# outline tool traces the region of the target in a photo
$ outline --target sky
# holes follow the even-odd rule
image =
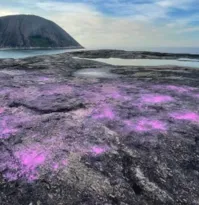
[[[199,0],[55,0],[0,0],[0,16],[16,14],[33,14],[52,20],[64,29],[71,35],[82,45],[87,48],[124,48],[129,49],[135,47],[199,47]]]

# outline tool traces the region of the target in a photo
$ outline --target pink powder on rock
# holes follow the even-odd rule
[[[161,121],[157,120],[145,119],[146,118],[139,120],[136,125],[135,128],[136,131],[140,132],[144,132],[153,130],[166,131],[166,128],[165,123],[164,123]]]
[[[107,149],[104,147],[99,146],[95,146],[91,148],[91,152],[96,155],[100,155],[106,152]]]
[[[20,165],[19,169],[20,167],[19,175],[24,177],[28,179],[30,181],[36,180],[39,176],[39,174],[37,168],[38,168],[43,165],[46,159],[46,154],[45,154],[42,152],[35,149],[26,149],[28,150],[23,150],[14,154],[18,158]]]
[[[8,127],[6,120],[2,120],[1,122],[0,131],[0,139],[4,139],[3,138],[5,139],[9,137],[9,135],[13,134],[13,133],[17,132],[17,129],[12,128]]]
[[[199,121],[199,115],[197,113],[189,111],[185,112],[178,112],[172,113],[169,115],[175,119],[180,120],[185,120],[193,122]]]
[[[166,124],[163,122],[159,120],[148,119],[146,118],[140,118],[142,119],[135,120],[135,122],[130,121],[132,120],[125,120],[124,122],[127,127],[137,132],[141,132],[156,131],[166,131],[167,129]]]
[[[186,92],[187,92],[190,90],[186,88],[179,86],[169,85],[165,87],[167,88],[167,89],[181,93]]]
[[[34,169],[40,165],[43,164],[44,160],[45,162],[45,156],[43,154],[39,153],[36,151],[28,151],[30,152],[25,152],[23,153],[22,151],[20,158],[22,164],[29,169]]]
[[[66,160],[62,160],[62,165],[67,166],[68,164],[68,160],[64,159]]]
[[[0,113],[1,115],[4,111],[4,109],[2,108],[0,108]]]
[[[106,118],[112,120],[115,118],[115,115],[110,107],[106,106],[104,107],[100,110],[99,110],[100,112],[101,113],[93,116],[95,119],[101,119]]]
[[[199,98],[199,94],[194,94],[193,97]]]
[[[53,168],[56,172],[59,168],[59,165],[60,164],[56,163],[53,165]]]
[[[174,98],[170,97],[172,96],[162,95],[156,95],[150,94],[152,95],[145,95],[141,97],[141,99],[143,102],[149,104],[147,103],[152,104],[150,103],[154,104],[152,103],[157,104],[165,103],[169,102],[174,101]]]

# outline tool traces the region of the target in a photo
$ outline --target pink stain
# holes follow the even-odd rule
[[[92,147],[91,152],[92,150],[92,153],[96,155],[100,155],[106,152],[106,148],[97,146],[93,146],[95,147]]]
[[[38,153],[34,151],[30,153],[27,154],[29,155],[22,155],[21,159],[22,163],[23,164],[28,168],[34,168],[42,164],[45,160],[45,158],[43,154],[38,154]]]
[[[174,98],[170,97],[172,96],[162,95],[146,95],[142,96],[141,100],[145,103],[154,104],[152,103],[157,104],[165,103],[169,102],[174,101]]]
[[[4,139],[3,138],[5,139],[9,137],[9,135],[13,134],[13,133],[17,132],[17,129],[9,128],[7,125],[6,121],[4,119],[1,123],[0,135],[0,139]]]
[[[108,107],[104,109],[104,116],[110,119],[113,119],[114,117],[113,111],[109,108]]]
[[[130,127],[134,125],[133,124],[132,121],[128,120],[124,120],[124,123],[125,125]]]
[[[142,119],[143,120],[139,120],[136,125],[135,129],[139,132],[145,132],[153,130],[166,131],[166,127],[164,123],[158,120]]]
[[[35,151],[30,151],[32,152],[22,154],[21,157],[21,163],[27,167],[29,169],[33,169],[37,167],[42,164],[45,160],[45,156],[42,154],[40,154]]]
[[[105,84],[105,86],[104,84],[102,88],[101,88],[103,93],[108,94],[114,93],[112,92],[118,93],[118,88],[117,87],[110,84]]]
[[[199,98],[199,94],[194,94],[193,97]]]
[[[27,150],[23,150],[19,152],[15,153],[15,154],[18,159],[20,163],[20,170],[21,170],[19,174],[24,177],[28,179],[30,181],[36,180],[39,176],[37,168],[44,164],[45,160],[46,160],[46,156],[43,152],[36,150],[29,149]]]
[[[62,160],[62,165],[67,166],[68,164],[68,160]]]
[[[14,129],[4,128],[1,133],[4,135],[11,134],[17,131],[15,130],[17,129]]]
[[[121,94],[117,92],[114,92],[110,94],[110,97],[117,100],[125,100],[126,101],[131,99],[131,98]]]
[[[4,109],[2,108],[0,108],[0,113],[1,115],[4,111]]]
[[[68,160],[64,159],[65,160],[62,160],[57,163],[53,163],[52,170],[54,171],[58,171],[63,168],[67,166],[68,164]]]
[[[124,123],[127,127],[131,129],[136,131],[137,132],[141,132],[156,131],[154,130],[161,131],[166,131],[167,129],[166,124],[163,122],[159,120],[148,119],[146,118],[141,118],[143,119],[139,119],[133,123],[131,120],[125,120]]]
[[[101,114],[95,115],[94,116],[95,119],[101,119],[106,118],[112,120],[113,120],[115,116],[111,108],[107,106],[105,107],[101,110]]]
[[[190,91],[189,90],[189,89],[184,87],[171,85],[166,86],[167,89],[181,93],[186,92]]]
[[[59,168],[59,165],[60,164],[56,163],[53,165],[53,168],[56,172]]]
[[[18,177],[16,173],[6,172],[8,173],[3,174],[3,177],[10,181],[14,181],[18,179]]]
[[[122,94],[120,90],[115,86],[111,85],[107,84],[109,85],[103,85],[102,89],[102,93],[106,96],[117,100],[129,100],[129,97],[126,96]]]
[[[41,81],[47,81],[51,80],[51,78],[45,77],[39,77],[38,79]]]
[[[173,114],[169,115],[175,119],[180,120],[185,120],[193,122],[199,121],[199,115],[197,113],[193,112],[178,112],[180,113],[176,112],[178,113],[171,113]]]
[[[121,99],[122,97],[118,92],[114,92],[109,95],[114,99]]]

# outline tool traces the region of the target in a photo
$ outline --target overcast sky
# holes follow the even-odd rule
[[[199,47],[199,0],[61,0],[57,1],[53,0],[0,0],[0,16],[3,16],[13,14],[32,14],[41,16],[46,18],[52,20],[62,27],[78,41],[79,43],[88,48],[97,48],[101,47],[106,48],[123,48],[159,46],[174,46],[178,47],[189,46]]]

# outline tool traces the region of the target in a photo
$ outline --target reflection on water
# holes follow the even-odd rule
[[[83,69],[75,72],[74,75],[74,76],[81,77],[86,77],[101,78],[115,78],[118,76],[115,74],[110,73],[109,69],[105,69],[107,70],[103,69],[90,68],[88,69]]]
[[[106,59],[102,58],[98,58],[96,59],[88,59],[90,60],[94,60],[100,62],[106,63],[114,65],[127,66],[160,66],[171,65],[187,67],[192,67],[199,68],[199,60],[195,59],[194,58],[191,62],[191,59],[186,60],[182,59],[176,60],[169,60],[151,59],[129,59],[111,58]]]

